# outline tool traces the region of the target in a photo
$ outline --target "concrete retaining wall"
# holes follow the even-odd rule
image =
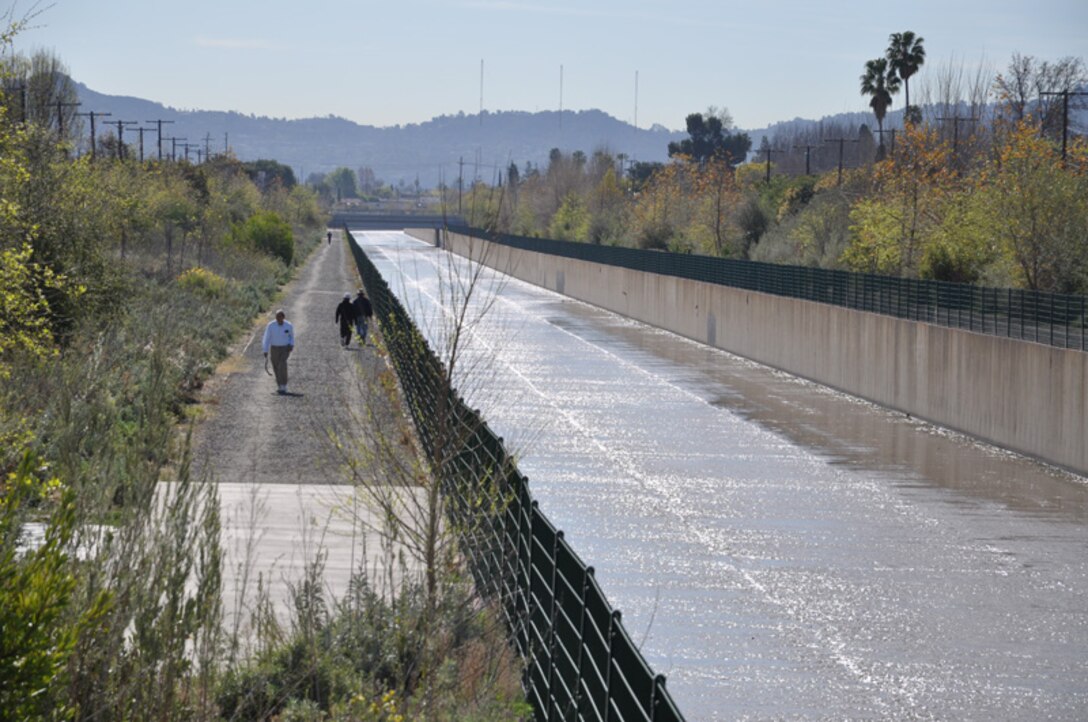
[[[447,234],[446,247],[520,279],[649,324],[1022,453],[1088,475],[1088,353],[974,333],[828,305],[724,287],[718,285],[514,249],[457,234]],[[433,228],[413,234],[422,241],[436,242]]]

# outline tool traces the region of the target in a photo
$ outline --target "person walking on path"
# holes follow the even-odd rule
[[[343,299],[336,309],[335,320],[340,326],[341,345],[346,348],[350,343],[353,325],[356,319],[356,315],[355,308],[352,302],[350,293],[345,293]]]
[[[286,318],[284,310],[278,309],[275,315],[275,320],[269,323],[265,330],[262,345],[263,352],[266,359],[271,355],[271,361],[278,389],[277,393],[282,395],[287,393],[288,375],[288,358],[295,345],[295,338],[293,326]]]
[[[360,340],[360,345],[365,345],[368,331],[368,323],[373,314],[372,306],[369,300],[366,296],[363,288],[359,288],[356,297],[352,303],[355,313],[355,328]]]

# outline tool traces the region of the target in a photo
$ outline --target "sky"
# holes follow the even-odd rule
[[[102,93],[140,97],[182,110],[217,110],[286,118],[338,116],[363,124],[381,126],[423,122],[440,115],[484,110],[600,110],[645,129],[655,124],[682,130],[687,114],[725,107],[741,129],[758,129],[776,121],[869,110],[858,84],[866,60],[882,56],[891,33],[910,30],[924,38],[927,63],[911,81],[912,99],[945,68],[993,74],[1006,68],[1014,52],[1049,60],[1075,55],[1088,61],[1088,0],[916,0],[908,2],[781,0],[741,3],[723,0],[386,0],[189,0],[167,4],[157,0],[21,0],[0,2],[17,18],[37,9],[33,24],[15,39],[16,51],[52,50],[59,56],[75,79]]]

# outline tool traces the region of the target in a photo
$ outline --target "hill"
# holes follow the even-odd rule
[[[568,153],[579,150],[589,155],[599,147],[641,161],[665,161],[669,142],[687,137],[685,133],[662,128],[638,129],[599,110],[565,111],[520,112],[510,111],[444,115],[422,123],[383,127],[363,125],[335,116],[292,120],[253,116],[235,112],[180,110],[135,97],[104,95],[77,82],[81,110],[112,114],[108,120],[136,120],[149,127],[154,120],[170,121],[163,131],[165,137],[185,138],[188,142],[220,152],[227,146],[243,161],[269,157],[292,167],[301,179],[314,172],[328,172],[338,167],[370,167],[378,177],[388,182],[435,186],[443,177],[448,184],[456,180],[462,160],[466,180],[478,176],[487,182],[513,161],[522,169],[527,161],[544,167],[552,147]],[[155,154],[155,132],[145,134],[146,154]],[[107,126],[99,126],[99,135],[108,133]],[[128,130],[125,142],[132,142],[133,132]]]

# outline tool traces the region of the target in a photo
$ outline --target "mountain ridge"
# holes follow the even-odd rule
[[[163,136],[184,139],[191,147],[221,152],[228,148],[241,160],[272,159],[292,167],[300,181],[312,173],[327,173],[341,166],[357,170],[368,166],[383,181],[409,185],[418,180],[422,187],[456,183],[458,177],[492,181],[513,162],[522,170],[527,163],[546,168],[550,151],[555,147],[566,153],[581,151],[588,155],[601,148],[635,161],[666,162],[668,143],[686,138],[686,132],[669,130],[658,125],[648,129],[636,128],[597,109],[554,111],[484,111],[480,114],[444,114],[422,122],[379,127],[332,115],[290,119],[214,110],[183,110],[138,97],[102,94],[78,82],[74,83],[83,109],[110,114],[111,120],[135,120],[145,124],[159,119],[170,123]],[[796,130],[825,123],[874,124],[871,112],[846,112],[813,120],[798,117],[747,131],[757,153],[763,138],[771,139],[776,132]],[[887,126],[903,111],[888,113]],[[156,153],[153,136],[147,155]]]

